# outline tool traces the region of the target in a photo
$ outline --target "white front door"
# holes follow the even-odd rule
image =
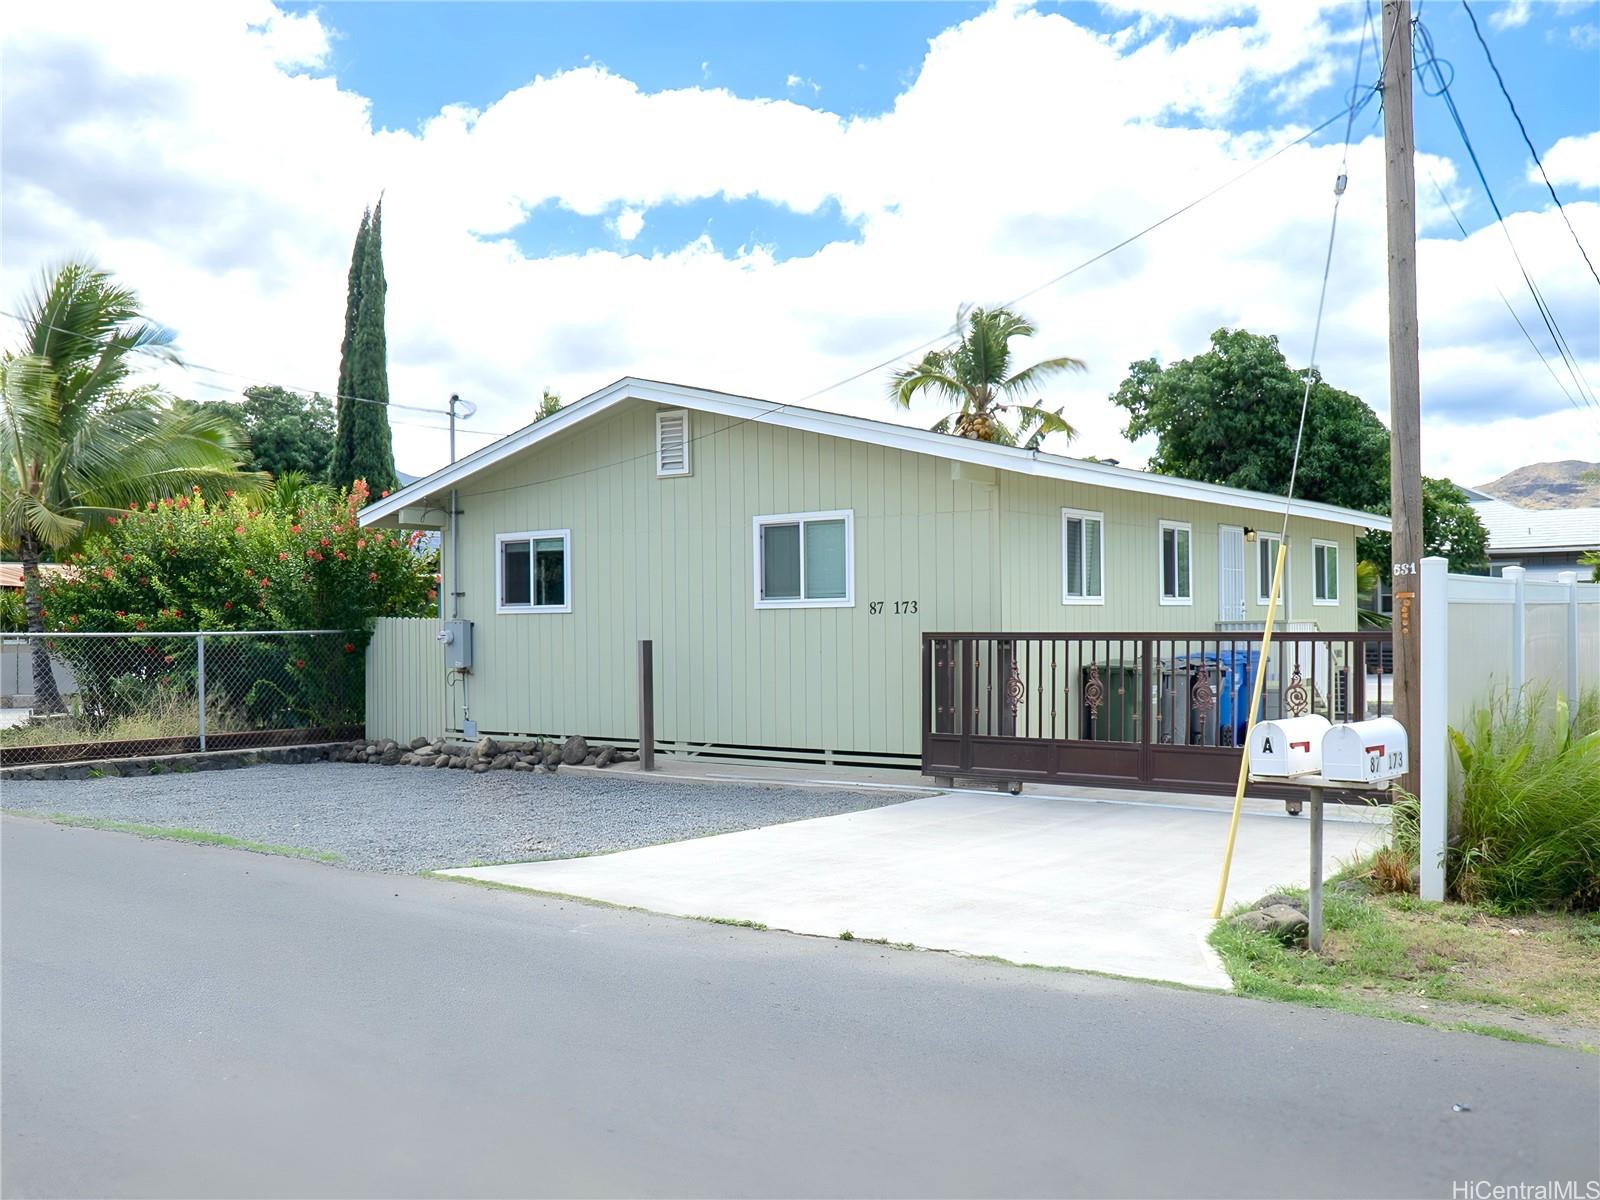
[[[1245,546],[1243,527],[1221,526],[1219,530],[1219,560],[1220,568],[1218,621],[1237,622],[1245,620]]]

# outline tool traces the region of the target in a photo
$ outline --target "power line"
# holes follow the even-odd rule
[[[1529,331],[1504,292],[1497,284],[1492,284],[1519,328],[1569,403],[1580,413],[1585,408],[1575,399]],[[1471,237],[1445,192],[1431,172],[1424,169],[1428,179],[1465,239]]]
[[[1466,0],[1462,0],[1462,5],[1468,16],[1477,40],[1482,48],[1502,94],[1552,198],[1595,281],[1600,284],[1600,276],[1576,232],[1558,195],[1545,169],[1535,146],[1518,111],[1478,24],[1475,15]]]
[[[1004,304],[1013,304],[1071,276],[1164,225],[1313,137],[1346,116],[1360,111],[1378,91],[1370,87],[1362,97],[1231,178],[1132,235]],[[953,327],[905,351],[792,401],[776,403],[759,413],[737,419],[715,430],[690,438],[690,444],[717,436],[745,424],[756,422],[785,409],[802,405],[807,401],[900,361],[912,354],[943,341],[957,331]],[[541,478],[530,484],[519,484],[473,492],[473,496],[492,495],[525,487],[560,481],[626,465],[652,456],[652,450],[569,473]]]
[[[1498,223],[1544,323],[1558,349],[1580,395],[1591,405],[1595,405],[1595,398],[1555,317],[1524,263],[1475,149],[1450,91],[1450,83],[1435,52],[1431,36],[1425,25],[1418,21],[1416,46],[1421,48],[1425,55],[1422,61],[1414,63],[1415,68],[1424,79],[1426,70],[1431,66],[1438,88],[1430,92],[1424,83],[1425,93],[1439,96],[1444,102],[1497,219]]]
[[[337,393],[323,393],[318,389],[302,387],[209,366],[174,356],[171,351],[136,345],[130,350],[157,359],[162,365],[187,370],[196,370],[223,377],[236,379],[256,386],[275,387],[304,396],[324,397],[335,401],[346,400],[439,415],[448,415],[447,410],[430,408]],[[0,310],[0,315],[27,325],[32,325],[97,345],[103,344],[97,339],[47,322],[37,321],[13,312]]]
[[[1269,155],[1185,204],[1113,245],[1036,286],[1003,302],[999,307],[1008,307],[1025,300],[1108,257],[1208,200],[1334,124],[1342,117],[1349,116],[1347,131],[1355,116],[1376,95],[1376,89],[1369,88],[1359,99],[1352,99],[1348,106],[1297,138],[1281,146]],[[836,389],[946,340],[960,330],[952,325],[939,334],[876,364],[810,393],[791,403],[800,404]]]
[[[196,370],[223,377],[238,379],[261,387],[272,387],[304,397],[329,398],[318,390],[292,386],[182,360],[174,361],[170,355],[146,347],[132,347],[134,352],[157,358],[164,365]],[[448,417],[448,410],[383,401],[354,396],[335,397],[357,402],[378,405],[385,408]],[[32,324],[98,346],[102,344],[98,339],[45,322],[35,322],[16,313],[0,310],[0,315],[27,324]],[[449,425],[436,425],[390,416],[389,421],[394,424],[446,432]],[[509,436],[512,431],[490,430],[458,425],[458,431],[493,437]],[[240,389],[191,378],[193,386],[234,394]]]

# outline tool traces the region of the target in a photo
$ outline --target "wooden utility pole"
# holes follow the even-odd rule
[[[1384,141],[1386,157],[1390,401],[1394,696],[1393,715],[1406,730],[1411,744],[1408,772],[1400,786],[1413,795],[1420,795],[1418,767],[1421,736],[1420,599],[1423,534],[1420,445],[1420,386],[1417,308],[1414,146],[1412,95],[1412,32],[1409,0],[1384,0],[1382,11]]]

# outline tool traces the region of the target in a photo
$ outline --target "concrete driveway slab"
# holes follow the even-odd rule
[[[833,937],[842,933],[1045,966],[1060,966],[1216,988],[1230,986],[1222,966],[1205,941],[1227,830],[1227,813],[1186,806],[950,793],[881,808],[586,858],[453,870],[447,874],[689,916],[747,920],[788,931]],[[1230,902],[1254,899],[1274,887],[1308,880],[1308,820],[1276,814],[1245,814],[1242,819],[1229,894]],[[1381,837],[1380,816],[1370,810],[1336,811],[1325,824],[1325,870],[1371,849]]]

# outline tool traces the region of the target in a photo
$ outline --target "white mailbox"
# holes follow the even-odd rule
[[[1254,726],[1249,745],[1249,765],[1251,773],[1258,776],[1290,777],[1317,772],[1323,765],[1323,741],[1330,728],[1330,722],[1319,714],[1261,722]]]
[[[1400,777],[1406,772],[1408,761],[1408,739],[1404,727],[1391,717],[1339,725],[1332,728],[1323,740],[1322,755],[1322,774],[1326,779],[1344,782],[1379,783]]]

